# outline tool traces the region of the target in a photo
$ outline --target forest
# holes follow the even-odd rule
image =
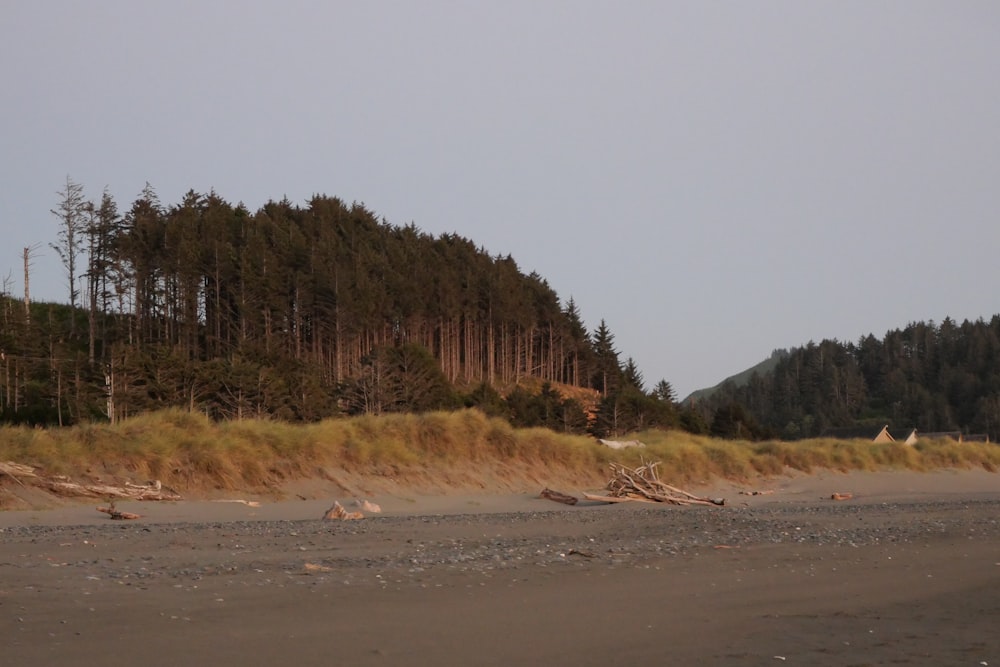
[[[873,436],[882,428],[1000,438],[1000,316],[974,322],[912,323],[879,339],[870,334],[851,344],[829,339],[776,353],[764,371],[679,404],[666,378],[649,389],[632,358],[622,359],[606,321],[589,332],[572,298],[563,301],[539,274],[523,274],[512,257],[496,256],[457,234],[429,235],[413,225],[392,226],[364,206],[317,194],[303,205],[271,200],[253,212],[214,193],[187,192],[177,204],[163,205],[149,184],[123,212],[106,190],[96,202],[86,199],[82,186],[68,177],[52,208],[55,250],[65,271],[66,303],[33,302],[30,298],[30,248],[24,249],[24,295],[13,295],[9,275],[0,288],[0,424],[66,425],[118,420],[165,408],[179,408],[217,420],[266,419],[305,423],[346,415],[429,412],[474,407],[519,425],[608,438],[655,427],[748,440]]]
[[[881,340],[870,334],[855,343],[826,340],[776,354],[776,363],[769,372],[754,375],[743,384],[727,383],[700,404],[703,414],[710,415],[713,429],[721,435],[754,439],[769,437],[788,439],[849,435],[875,436],[883,426],[904,437],[912,428],[923,434],[949,433],[996,442],[1000,439],[1000,314],[990,320],[964,321],[959,325],[948,317],[940,323],[918,322],[887,332]]]
[[[340,415],[420,412],[475,406],[523,426],[544,426],[569,432],[613,435],[650,426],[672,427],[681,423],[671,387],[664,380],[648,393],[632,359],[622,361],[605,322],[589,333],[572,298],[563,303],[541,276],[523,274],[512,257],[493,256],[458,234],[428,235],[413,225],[392,227],[363,206],[316,194],[303,207],[285,200],[268,202],[254,213],[213,193],[188,192],[179,203],[164,206],[149,184],[124,213],[106,190],[98,201],[89,201],[78,183],[69,178],[52,211],[56,240],[50,244],[64,265],[67,304],[30,301],[30,249],[25,249],[25,293],[22,300],[10,293],[8,278],[0,295],[2,378],[0,385],[0,422],[63,425],[98,420],[112,421],[166,407],[180,407],[219,419],[265,418],[309,422]]]

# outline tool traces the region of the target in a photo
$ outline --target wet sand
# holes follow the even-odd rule
[[[386,511],[357,522],[319,521],[330,500],[265,503],[256,508],[232,502],[124,503],[119,508],[145,514],[138,521],[112,522],[88,505],[47,511],[0,513],[0,636],[4,637],[3,664],[143,665],[477,665],[758,664],[843,665],[1000,665],[1000,474],[952,471],[926,474],[903,473],[794,475],[743,485],[719,482],[697,491],[727,497],[725,507],[680,507],[638,504],[562,506],[529,493],[500,495],[385,496],[373,498]],[[852,493],[851,501],[832,501],[831,493]]]

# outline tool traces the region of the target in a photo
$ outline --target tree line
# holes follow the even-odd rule
[[[521,425],[538,425],[607,437],[648,426],[677,426],[698,416],[677,409],[671,386],[664,380],[648,392],[632,359],[622,360],[606,322],[589,332],[572,297],[564,303],[540,275],[522,273],[511,256],[494,256],[458,234],[429,235],[413,225],[392,226],[362,205],[321,194],[302,205],[272,200],[253,212],[214,193],[187,192],[177,204],[163,205],[149,184],[123,213],[107,190],[96,202],[86,199],[82,186],[68,178],[52,211],[58,233],[52,243],[65,271],[68,304],[38,303],[16,299],[5,284],[0,297],[2,380],[0,384],[0,421],[57,425],[120,418],[175,405],[220,419],[259,417],[306,422],[346,414],[423,411],[476,405]],[[561,388],[589,389],[591,398]]]
[[[787,351],[770,372],[754,375],[743,385],[728,383],[697,406],[714,433],[736,437],[797,439],[850,432],[875,436],[884,425],[900,435],[915,427],[919,433],[960,432],[967,435],[988,435],[992,442],[1000,441],[1000,314],[989,320],[956,322],[947,317],[942,323],[914,322],[902,329],[889,330],[881,340],[870,334],[855,343],[826,340]]]

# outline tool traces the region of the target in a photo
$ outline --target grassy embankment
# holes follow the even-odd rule
[[[674,484],[698,483],[716,477],[741,480],[793,470],[808,472],[815,469],[855,470],[965,468],[1000,469],[1000,447],[994,444],[925,441],[909,447],[901,443],[876,444],[864,441],[822,440],[756,443],[718,440],[679,432],[648,431],[627,436],[647,444],[646,449],[611,450],[586,437],[564,435],[541,429],[514,429],[502,420],[489,418],[477,411],[337,419],[309,425],[291,425],[268,421],[214,423],[197,414],[170,410],[143,416],[114,425],[83,425],[62,429],[0,428],[0,460],[33,465],[46,474],[63,474],[76,480],[131,481],[161,480],[163,484],[190,497],[234,490],[280,496],[285,486],[306,480],[334,483],[340,480],[362,480],[373,492],[397,486],[436,491],[480,489],[489,492],[569,484],[599,488],[606,480],[610,461],[637,466],[643,461],[660,461],[660,477]]]

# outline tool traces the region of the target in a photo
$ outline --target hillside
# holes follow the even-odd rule
[[[563,301],[539,274],[522,272],[513,257],[495,256],[458,234],[429,235],[413,225],[390,225],[363,206],[316,194],[304,205],[270,200],[255,212],[226,201],[216,193],[188,192],[179,203],[164,206],[149,185],[123,214],[106,191],[100,202],[84,202],[70,182],[58,209],[62,230],[56,243],[72,284],[81,286],[67,304],[29,302],[0,293],[0,349],[4,374],[0,387],[0,423],[60,426],[118,421],[173,406],[221,421],[265,418],[294,423],[313,423],[332,417],[418,413],[475,407],[518,425],[606,437],[645,427],[677,425],[678,417],[670,392],[646,391],[631,359],[623,365],[606,322],[588,332],[573,299]]]
[[[709,398],[722,387],[728,383],[738,387],[746,385],[755,373],[762,376],[767,374],[775,368],[779,361],[788,356],[789,352],[783,349],[775,349],[768,358],[749,368],[734,375],[728,377],[713,387],[696,390],[689,395],[683,400],[683,404],[688,404]]]
[[[857,343],[826,340],[791,349],[786,355],[772,357],[773,367],[741,383],[722,384],[698,405],[713,418],[713,433],[722,434],[728,429],[753,433],[757,437],[807,438],[864,425],[878,429],[887,424],[893,433],[915,428],[921,434],[957,433],[965,440],[981,439],[996,442],[1000,439],[1000,314],[988,320],[964,321],[960,324],[946,317],[941,323],[914,322],[901,329],[889,330],[881,340],[872,335],[863,336]],[[719,421],[719,414],[726,414],[726,424]]]

